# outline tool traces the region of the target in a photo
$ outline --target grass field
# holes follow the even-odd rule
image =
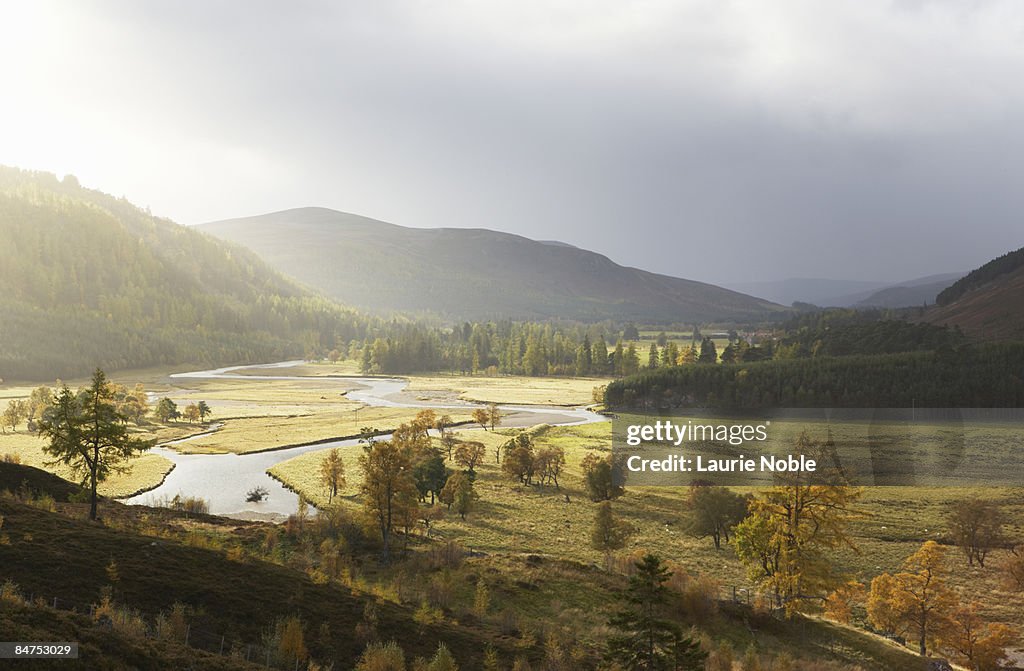
[[[357,404],[349,403],[339,408],[296,417],[266,416],[226,420],[218,431],[176,445],[179,451],[189,453],[221,453],[230,452],[241,453],[261,451],[299,444],[323,441],[334,438],[358,436],[362,427],[373,427],[381,430],[395,427],[412,419],[419,410],[411,408],[388,408],[362,407]],[[449,413],[454,422],[468,421],[471,415],[465,411],[453,411]]]
[[[408,390],[413,393],[434,390],[449,392],[461,399],[479,402],[518,405],[581,406],[593,404],[593,388],[607,384],[611,379],[597,378],[514,377],[510,376],[491,377],[475,376],[412,376]]]
[[[538,436],[536,446],[557,445],[564,448],[567,462],[560,489],[519,485],[502,474],[494,459],[494,447],[508,437],[502,432],[464,431],[465,437],[486,443],[489,455],[478,471],[476,487],[481,498],[477,509],[463,522],[453,515],[431,525],[436,538],[456,540],[467,548],[490,554],[534,554],[600,566],[604,557],[588,543],[596,507],[585,495],[580,468],[581,459],[590,451],[608,451],[611,439],[610,422],[570,427],[554,427]],[[851,527],[859,551],[838,553],[837,566],[866,583],[883,571],[893,571],[926,540],[946,541],[944,518],[951,503],[973,494],[998,501],[1010,522],[1007,532],[1012,537],[1024,540],[1024,488],[990,488],[866,487],[859,508],[862,515]],[[695,539],[684,531],[687,489],[668,487],[629,487],[626,494],[614,503],[615,512],[635,529],[626,551],[650,550],[681,564],[689,570],[714,576],[725,590],[754,588],[730,545],[716,551],[710,539]],[[987,617],[1024,628],[1024,611],[1020,596],[1006,591],[996,566],[1010,554],[1005,550],[995,551],[985,568],[968,569],[965,559],[952,547],[947,556],[954,586],[981,604]],[[315,476],[323,451],[314,451],[276,465],[270,472],[315,503],[324,503],[325,496]],[[358,507],[358,447],[343,448],[348,483],[342,494],[346,506]],[[838,440],[845,434],[844,426],[832,426]],[[749,488],[736,488],[743,493],[755,491]]]
[[[464,522],[453,515],[431,526],[435,540],[452,540],[490,557],[488,572],[507,560],[522,570],[525,556],[545,556],[545,562],[571,561],[581,566],[602,565],[604,557],[588,543],[596,506],[585,497],[579,463],[589,451],[607,452],[611,441],[610,423],[551,428],[537,437],[537,446],[558,445],[565,450],[567,462],[560,489],[520,485],[504,477],[494,459],[494,448],[512,432],[462,428],[461,435],[486,444],[489,455],[478,469],[479,506]],[[365,408],[344,398],[345,380],[323,378],[302,381],[178,380],[175,386],[160,387],[159,375],[153,374],[154,385],[181,405],[204,399],[214,408],[213,420],[224,424],[217,432],[179,445],[188,451],[246,452],[358,433],[360,427],[390,428],[414,416],[416,409]],[[949,503],[972,494],[997,500],[1010,520],[1009,535],[1024,540],[1024,488],[974,489],[907,487],[866,488],[861,504],[862,517],[852,525],[858,552],[837,553],[836,565],[866,582],[882,571],[892,571],[927,539],[944,540],[944,519]],[[684,532],[686,491],[678,488],[632,487],[614,505],[616,513],[636,529],[625,551],[652,550],[690,570],[715,577],[724,592],[752,587],[730,545],[717,552],[710,540],[692,538]],[[570,380],[433,376],[413,379],[411,396],[455,396],[500,402],[579,405],[588,402],[595,380]],[[948,559],[955,587],[981,604],[986,617],[1024,628],[1024,613],[1020,596],[1004,591],[996,568],[1008,551],[996,551],[985,568],[970,568],[952,547]],[[324,493],[315,476],[323,451],[317,450],[275,465],[270,473],[317,504],[324,504]],[[157,455],[148,455],[133,461],[131,471],[107,481],[100,491],[111,496],[124,495],[157,483],[171,464]],[[542,581],[568,613],[578,611],[597,628],[605,614],[588,599],[598,597],[573,591],[575,569],[562,575],[548,571]],[[21,430],[0,436],[0,455],[17,452],[23,464],[43,465],[42,441]],[[527,612],[557,618],[549,593],[542,596],[510,585],[501,596]],[[358,510],[359,447],[342,448],[348,483],[341,493],[344,506]],[[983,435],[969,435],[969,440],[987,449],[1016,449],[1018,435],[1012,426]],[[143,426],[154,437],[164,441],[204,429],[198,425]],[[832,423],[830,428],[837,443],[863,440],[864,425]],[[782,442],[794,439],[798,426],[776,421],[772,432]],[[27,388],[2,388],[8,398],[27,393]],[[913,438],[927,445],[929,434],[917,432]],[[451,412],[457,421],[469,415]]]
[[[349,565],[336,580],[307,575],[309,549],[296,546],[292,555],[279,551],[298,540],[289,532],[259,524],[109,504],[102,505],[103,526],[82,521],[82,504],[57,504],[57,513],[0,498],[0,512],[5,518],[6,543],[0,544],[0,565],[23,593],[86,604],[98,601],[99,586],[110,584],[110,564],[118,567],[114,596],[150,620],[177,600],[191,606],[191,644],[216,652],[224,634],[229,648],[258,642],[269,624],[282,615],[299,615],[305,629],[307,644],[318,659],[332,658],[349,669],[363,645],[353,633],[368,600],[375,603],[380,637],[398,639],[409,654],[431,654],[438,640],[445,640],[464,669],[481,668],[479,657],[485,644],[494,645],[507,669],[513,657],[526,657],[539,669],[552,636],[593,663],[599,655],[608,617],[617,607],[615,594],[623,588],[625,577],[567,560],[514,553],[479,555],[438,563],[424,542],[409,560],[386,566],[371,562]],[[702,602],[696,608],[683,606],[677,616],[715,649],[731,648],[738,657],[751,646],[766,659],[784,651],[792,657],[816,660],[813,670],[836,671],[850,663],[889,671],[918,670],[920,659],[882,639],[814,619],[782,621],[741,606]],[[37,632],[75,631],[64,615],[15,603],[0,608],[0,626],[18,631],[30,617]],[[99,659],[98,645],[111,657],[132,656],[136,665],[149,654],[168,655],[168,651],[127,650],[137,639],[98,638],[83,631],[90,660]],[[249,554],[252,545],[266,548],[270,537],[276,538],[273,564]],[[436,621],[423,621],[413,612],[426,601],[440,605]],[[481,581],[488,586],[490,597],[480,610],[473,595]],[[0,485],[23,477],[0,464]],[[214,657],[202,668],[233,668]],[[75,572],[65,571],[67,556],[75,557]]]
[[[122,473],[114,473],[98,487],[100,494],[112,497],[126,497],[151,488],[160,483],[173,466],[172,462],[164,457],[154,454],[144,454],[129,460],[125,465],[128,469]],[[0,436],[0,460],[6,455],[12,455],[20,463],[48,470],[68,480],[79,481],[70,468],[59,466],[50,467],[46,465],[52,458],[43,451],[47,440],[28,433],[23,428],[17,433],[8,433]]]

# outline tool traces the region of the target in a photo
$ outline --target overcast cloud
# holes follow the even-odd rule
[[[0,62],[4,73],[0,111],[0,163],[78,175],[83,184],[126,197],[185,224],[309,205],[326,206],[410,226],[486,227],[591,248],[625,264],[712,282],[808,277],[896,280],[969,268],[1024,244],[1024,4],[1017,1],[898,1],[524,2],[210,2],[0,2]]]

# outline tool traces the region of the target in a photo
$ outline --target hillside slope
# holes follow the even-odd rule
[[[895,308],[920,306],[924,304],[931,305],[935,304],[938,294],[962,277],[964,273],[951,273],[926,277],[902,283],[879,290],[856,302],[856,307],[866,307]]]
[[[620,266],[604,256],[561,243],[540,242],[510,234],[481,229],[413,229],[323,208],[304,208],[251,217],[214,222],[199,226],[204,231],[250,248],[276,268],[346,304],[378,311],[425,311],[463,319],[560,317],[579,320],[630,319],[647,322],[692,322],[755,319],[781,309],[775,304],[715,286]]]
[[[1024,264],[1014,270],[1001,274],[986,282],[980,282],[972,288],[966,289],[954,299],[944,305],[940,305],[926,312],[922,319],[929,323],[958,327],[969,337],[979,340],[1015,340],[1024,339]]]
[[[411,610],[338,585],[312,580],[305,572],[263,561],[227,557],[215,542],[186,545],[175,540],[169,531],[161,538],[132,531],[135,526],[157,521],[187,525],[197,533],[258,536],[266,526],[209,516],[187,519],[170,511],[109,503],[103,507],[104,526],[15,501],[0,496],[0,516],[6,541],[0,544],[0,581],[13,580],[25,596],[38,595],[49,605],[55,596],[87,613],[89,604],[99,603],[102,586],[111,584],[107,568],[114,561],[119,574],[114,599],[129,604],[151,623],[159,612],[168,612],[176,601],[193,608],[191,646],[217,651],[223,634],[227,651],[234,641],[256,645],[279,616],[298,615],[310,632],[310,649],[318,658],[336,660],[339,668],[352,668],[364,645],[351,634],[361,620],[368,600],[376,604],[379,633],[383,640],[400,640],[407,652],[429,656],[441,640],[472,669],[479,660],[485,641],[478,632],[446,623],[417,623]],[[44,484],[50,478],[29,467],[0,463],[0,493],[12,482],[28,478]],[[317,630],[335,632],[331,636],[315,639]],[[8,625],[0,618],[0,633]]]
[[[60,181],[52,174],[0,167],[0,240],[4,240],[0,276],[0,379],[50,379],[83,374],[98,365],[111,369],[170,363],[223,363],[274,359],[303,354],[304,344],[353,326],[357,317],[334,306],[276,272],[250,252],[145,212],[125,200],[81,187],[72,176]]]
[[[21,640],[73,640],[82,643],[82,659],[66,668],[105,669],[186,669],[178,660],[189,659],[196,669],[247,670],[246,660],[267,661],[265,642],[277,648],[271,635],[280,617],[298,616],[310,655],[324,668],[351,669],[362,649],[368,602],[373,604],[376,639],[398,641],[410,657],[431,655],[441,640],[448,646],[462,669],[480,669],[486,645],[493,645],[507,670],[513,657],[529,660],[533,668],[570,668],[541,665],[549,645],[546,633],[579,634],[571,668],[592,669],[604,648],[603,637],[591,639],[583,620],[604,620],[615,608],[626,578],[588,565],[534,554],[485,554],[433,567],[412,555],[388,570],[348,545],[327,543],[319,551],[334,557],[342,575],[364,577],[352,589],[311,569],[317,558],[295,542],[287,527],[105,502],[100,525],[80,520],[80,504],[51,504],[45,499],[29,504],[0,495],[0,515],[3,519],[0,548],[0,581],[33,603],[9,596],[0,602],[0,632],[21,633]],[[710,642],[746,649],[755,633],[758,651],[770,657],[786,650],[792,669],[920,670],[922,660],[908,651],[857,630],[809,618],[783,620],[727,600],[710,607],[699,621],[684,608],[671,612],[687,628],[694,623]],[[102,589],[112,589],[116,604],[128,604],[143,623],[130,631],[66,611],[73,607],[83,614],[100,601]],[[417,608],[416,586],[447,586],[444,619],[424,619]],[[53,479],[29,468],[0,462],[0,491],[26,479],[45,490]],[[165,620],[163,631],[156,628],[160,612],[166,616],[175,603],[186,604],[187,647]],[[476,585],[485,578],[493,596],[491,613],[483,616],[464,607],[475,600]],[[442,556],[443,542],[424,547],[429,556]],[[531,628],[516,631],[519,616],[527,618]],[[306,668],[277,660],[272,668]],[[274,564],[259,558],[261,553],[278,558]],[[66,484],[51,492],[58,498]],[[26,664],[29,669],[52,667]]]

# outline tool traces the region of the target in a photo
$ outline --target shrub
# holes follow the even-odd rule
[[[261,502],[269,497],[269,492],[264,486],[258,486],[249,490],[246,495],[246,502],[255,503]]]
[[[367,646],[356,666],[354,671],[405,671],[405,656],[400,646],[394,640],[384,644],[374,642]]]

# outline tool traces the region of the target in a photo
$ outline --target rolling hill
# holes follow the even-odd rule
[[[922,319],[930,323],[957,327],[974,340],[997,340],[1024,339],[1024,247],[991,261],[968,274],[941,292],[937,298],[938,305],[925,313]]]
[[[839,280],[823,278],[794,278],[772,281],[737,283],[727,285],[732,289],[770,300],[786,306],[799,302],[825,307],[883,308],[916,307],[925,303],[934,304],[938,293],[960,278],[965,273],[946,273],[917,278],[896,283],[859,280]]]
[[[938,294],[964,275],[964,273],[949,273],[920,278],[884,288],[877,291],[855,303],[855,307],[882,308],[895,308],[920,306],[924,304],[935,305]]]
[[[608,319],[661,323],[759,319],[782,309],[778,305],[716,286],[621,266],[602,255],[557,242],[541,242],[510,234],[482,229],[413,229],[324,208],[301,208],[257,216],[208,223],[199,227],[202,231],[248,247],[275,268],[345,304],[378,312],[426,312],[461,319],[522,318],[534,319],[559,318],[593,321]]]
[[[79,375],[99,366],[112,369],[174,363],[222,363],[278,359],[302,354],[309,344],[338,334],[356,338],[361,317],[317,296],[276,272],[250,252],[145,212],[123,199],[81,187],[73,176],[59,180],[53,174],[0,167],[0,238],[3,242],[0,288],[0,379],[49,379]]]

